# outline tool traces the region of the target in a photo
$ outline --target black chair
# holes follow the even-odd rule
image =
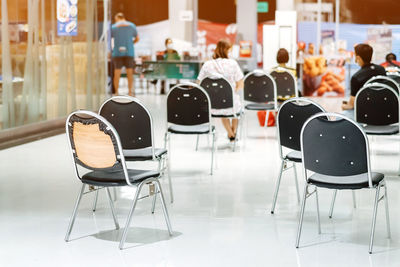
[[[374,135],[391,135],[399,133],[399,99],[398,95],[390,86],[379,83],[371,83],[364,86],[356,95],[354,109],[355,119],[362,127],[367,134]]]
[[[169,171],[168,154],[166,148],[156,148],[154,144],[153,122],[152,117],[148,109],[136,98],[129,96],[115,96],[105,101],[99,109],[99,114],[108,120],[114,127],[117,131],[120,137],[124,155],[126,161],[158,161],[158,169],[163,175],[167,168],[171,202],[173,202],[173,192],[171,178]],[[96,204],[97,196],[96,193],[95,202]],[[154,204],[153,206],[152,212],[154,212]],[[96,205],[94,204],[94,211]]]
[[[226,80],[222,75],[216,74],[214,76],[210,76],[205,78],[200,82],[200,86],[207,92],[211,101],[211,108],[217,110],[228,109],[232,109],[232,114],[223,115],[219,115],[211,114],[211,118],[228,118],[239,119],[238,131],[241,126],[241,122],[242,110],[237,113],[234,113],[235,109],[234,96],[234,92],[233,87],[228,80]],[[235,138],[233,147],[233,151],[235,151],[236,143],[238,138]]]
[[[79,205],[85,189],[86,185],[93,186],[98,188],[105,188],[107,193],[116,229],[119,229],[119,226],[110,193],[109,187],[117,187],[128,186],[136,188],[135,194],[119,246],[120,249],[123,249],[133,214],[143,186],[147,183],[152,188],[151,192],[160,194],[164,215],[170,236],[172,234],[172,230],[161,186],[158,180],[161,174],[157,171],[152,171],[132,169],[127,168],[122,146],[118,133],[110,123],[103,117],[93,112],[87,111],[77,111],[69,115],[66,122],[66,131],[73,160],[74,168],[76,176],[82,184],[70,221],[65,239],[68,243]],[[81,176],[78,165],[88,170],[85,174]]]
[[[284,68],[279,67],[275,70],[269,73],[274,79],[276,84],[278,100],[282,100],[280,101],[286,100],[293,97],[298,97],[298,95],[297,84],[296,79],[292,73]]]
[[[216,147],[216,137],[217,137],[215,128],[211,123],[210,98],[204,89],[200,86],[194,83],[182,83],[175,86],[168,92],[167,99],[167,131],[165,135],[165,148],[168,142],[168,151],[170,151],[170,134],[189,135],[212,135],[211,166],[211,175],[213,174],[214,154]]]
[[[264,71],[256,70],[247,74],[244,79],[244,100],[248,102],[245,106],[245,109],[251,111],[266,111],[265,123],[265,127],[267,127],[267,123],[270,112],[277,110],[277,93],[276,84],[274,80],[270,75],[263,72]]]
[[[400,86],[398,82],[391,77],[389,76],[378,75],[371,78],[363,85],[365,85],[373,83],[379,83],[387,85],[393,89],[398,94],[400,91]]]
[[[304,125],[301,132],[301,147],[303,162],[303,169],[306,182],[303,196],[296,243],[298,249],[300,240],[305,207],[307,198],[315,193],[316,198],[317,210],[318,232],[321,233],[321,229],[319,216],[318,193],[318,188],[342,190],[375,189],[376,192],[370,238],[369,253],[372,253],[378,203],[384,198],[385,202],[387,229],[388,237],[390,237],[390,231],[386,183],[383,174],[371,172],[369,154],[369,149],[367,136],[361,127],[352,120],[340,114],[332,113],[322,113],[312,116]],[[384,195],[380,196],[380,188],[384,187]],[[310,193],[309,186],[315,186],[315,189]],[[331,120],[326,120],[329,116]],[[308,174],[309,171],[314,174]],[[334,116],[337,120],[333,120]]]
[[[400,85],[400,72],[387,72],[387,77],[388,77],[394,80],[398,85],[399,87]]]
[[[302,161],[300,146],[300,132],[305,121],[313,115],[325,111],[320,105],[306,98],[293,98],[284,102],[279,109],[277,117],[278,142],[281,161],[281,166],[275,189],[271,211],[271,214],[274,214],[278,194],[283,172],[293,167],[298,201],[300,203],[300,197],[297,178],[296,163],[301,163]],[[290,153],[283,153],[283,149],[288,149]],[[287,166],[290,161],[293,165],[290,167]]]

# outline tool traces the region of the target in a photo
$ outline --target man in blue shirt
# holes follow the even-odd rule
[[[122,67],[125,67],[128,81],[129,95],[134,95],[133,84],[134,55],[134,43],[139,41],[136,25],[126,20],[122,13],[115,14],[115,24],[112,25],[111,33],[111,37],[113,41],[112,59],[114,66],[114,80],[113,80],[116,93],[118,93],[119,81]]]

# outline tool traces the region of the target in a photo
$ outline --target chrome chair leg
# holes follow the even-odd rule
[[[278,194],[281,181],[281,179],[285,164],[286,164],[286,161],[284,160],[282,160],[281,164],[280,173],[279,173],[277,181],[275,186],[275,190],[273,198],[273,202],[271,210],[271,214],[274,214]]]
[[[296,242],[296,248],[299,248],[299,244],[300,240],[302,227],[304,214],[306,201],[307,196],[308,192],[308,185],[306,182],[304,189],[303,197],[301,207],[299,222],[298,227]]]
[[[212,134],[212,145],[211,160],[211,169],[210,174],[213,175],[213,170],[214,160],[215,144],[216,139],[215,136],[216,135],[214,131]]]
[[[318,229],[318,233],[321,234],[321,225],[320,218],[319,203],[318,195],[317,186],[315,189],[316,201],[317,217]]]
[[[270,112],[268,109],[266,112],[266,115],[264,123],[264,127],[266,127],[267,129],[268,125],[268,120]]]
[[[296,164],[297,163],[293,162],[294,175],[295,179],[296,190],[298,203],[300,203],[300,195],[298,181],[297,173]]]
[[[390,222],[389,214],[388,199],[387,191],[386,180],[384,184],[385,194],[384,196],[385,200],[385,210],[386,216],[387,232],[387,236],[390,240],[391,237]]]
[[[115,209],[114,206],[112,197],[110,191],[109,187],[106,187],[106,190],[109,201],[110,206],[112,215],[114,220],[115,226],[117,230],[120,228],[119,225],[116,215]]]
[[[114,202],[117,201],[118,194],[117,193],[117,188],[115,187],[113,187],[113,189],[114,199],[113,197]]]
[[[198,151],[199,141],[199,135],[197,135],[196,146],[195,150]]]
[[[96,210],[98,198],[99,190],[99,189],[98,187],[95,193],[94,199],[93,200],[92,211],[95,212]]]
[[[356,191],[352,190],[352,194],[353,204],[354,209],[358,208],[357,207],[356,202],[356,197],[355,192]]]
[[[153,197],[152,206],[151,212],[153,215],[155,211],[155,207],[157,198],[157,192],[156,192]]]
[[[172,229],[168,212],[165,201],[163,193],[159,180],[158,179],[154,181],[156,182],[158,189],[158,193],[159,191],[162,206],[164,215],[166,222],[169,234],[171,237],[173,234],[173,233]]]
[[[373,244],[375,231],[376,221],[377,211],[379,199],[380,191],[380,185],[378,185],[376,189],[376,193],[374,205],[372,223],[371,228],[370,239],[369,250],[369,254],[373,254],[372,253]]]
[[[336,200],[337,190],[335,189],[333,193],[331,204],[330,210],[329,213],[329,218],[332,218],[332,216],[334,208],[335,200]]]
[[[81,200],[82,198],[83,193],[86,186],[86,184],[82,184],[80,191],[77,198],[73,212],[71,217],[67,231],[65,238],[65,241],[68,242],[69,240],[70,235],[74,224],[77,213],[78,208]]]
[[[124,246],[124,245],[130,225],[134,211],[137,204],[138,198],[141,190],[144,183],[142,182],[137,188],[135,194],[129,214],[127,220],[119,245],[119,249],[122,250]]]
[[[170,171],[169,157],[167,155],[167,169],[168,167],[167,171],[169,186],[170,196],[170,200],[172,204],[174,201],[173,189],[171,176]]]

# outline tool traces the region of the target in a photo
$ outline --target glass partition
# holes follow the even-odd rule
[[[107,69],[107,47],[109,20],[110,0],[1,0],[0,92],[0,130],[42,121],[50,120],[64,117],[73,110],[82,109],[97,110],[99,106],[105,97],[108,80]],[[67,36],[76,32],[76,36]],[[62,23],[66,27],[62,30]]]

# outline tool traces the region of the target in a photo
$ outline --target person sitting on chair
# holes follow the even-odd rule
[[[234,97],[234,111],[232,108],[224,110],[211,110],[211,113],[215,115],[227,115],[236,114],[240,112],[241,108],[241,103],[240,98],[238,91],[243,88],[243,74],[238,63],[233,59],[229,58],[229,55],[232,49],[232,46],[230,42],[226,40],[220,40],[217,45],[214,51],[213,59],[210,60],[204,63],[197,78],[199,82],[205,78],[217,74],[221,75],[230,82],[235,92]],[[238,119],[232,119],[232,121],[228,118],[222,118],[222,122],[228,134],[228,138],[232,141],[236,140],[236,133],[238,126]]]
[[[343,101],[342,108],[344,110],[354,110],[354,105],[355,97],[357,93],[364,85],[370,78],[375,76],[380,75],[386,76],[386,71],[382,66],[371,63],[372,53],[373,55],[373,49],[370,45],[366,44],[359,44],[354,47],[355,53],[355,62],[362,68],[356,72],[351,78],[351,93],[349,101]]]
[[[289,61],[289,55],[288,51],[284,48],[282,48],[278,50],[276,59],[278,64],[279,65],[271,69],[279,72],[279,68],[282,68],[289,71],[290,72],[296,77],[296,70],[286,65]]]
[[[396,61],[396,59],[397,59],[395,54],[393,53],[389,53],[388,55],[387,53],[385,60],[386,58],[386,62],[382,63],[381,66],[383,66],[385,68],[389,67],[393,67],[400,68],[400,62]]]

